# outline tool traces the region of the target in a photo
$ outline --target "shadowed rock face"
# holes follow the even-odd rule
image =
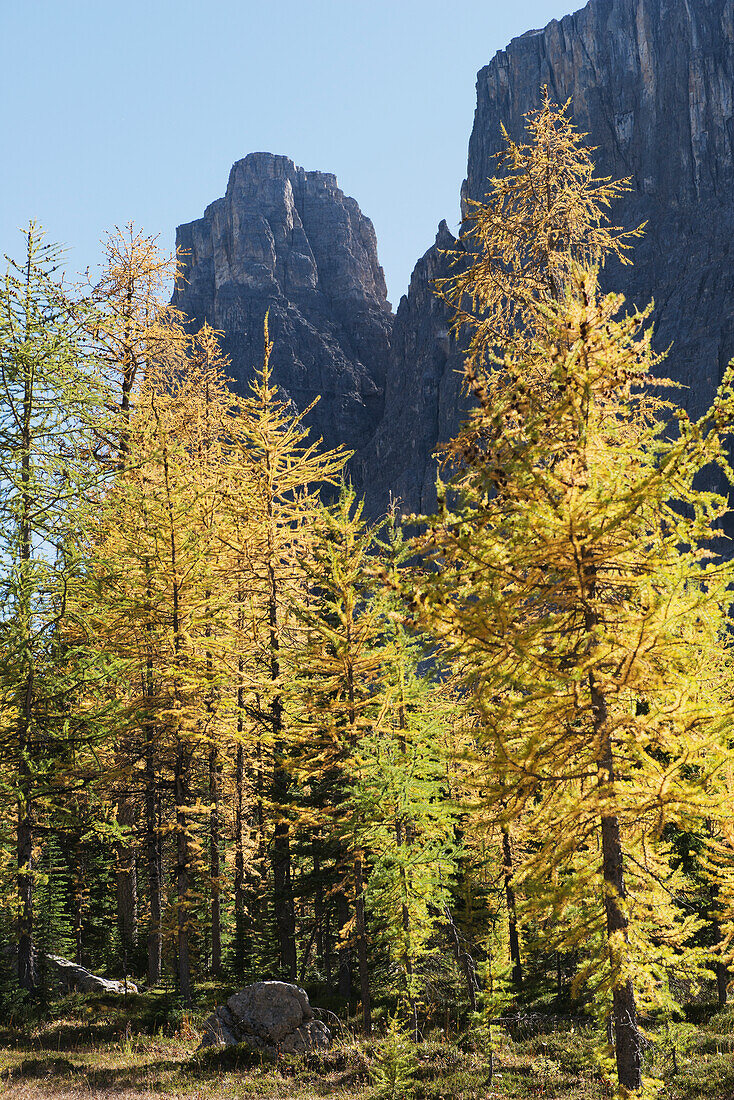
[[[190,315],[196,328],[205,321],[225,333],[224,345],[238,390],[246,394],[253,366],[262,362],[263,322],[267,309],[274,349],[271,361],[275,380],[301,409],[320,395],[321,399],[307,422],[329,447],[341,442],[357,448],[372,434],[382,414],[384,381],[392,317],[372,223],[361,213],[356,202],[343,194],[332,174],[304,171],[286,157],[254,152],[233,165],[225,196],[210,205],[201,219],[177,228],[177,246],[188,252],[183,275],[175,289],[173,304]]]
[[[612,220],[629,228],[646,221],[645,237],[635,245],[632,268],[612,264],[604,275],[606,287],[624,292],[629,302],[642,306],[654,298],[657,348],[673,347],[661,371],[690,388],[679,397],[695,416],[707,409],[725,366],[734,353],[734,268],[732,264],[734,99],[734,0],[593,0],[583,10],[514,41],[478,74],[476,115],[470,142],[465,196],[482,200],[493,154],[502,146],[501,121],[515,138],[523,134],[523,113],[539,105],[539,87],[546,82],[556,102],[572,97],[572,113],[578,129],[588,133],[599,175],[630,178],[634,190],[616,204]]]
[[[457,248],[458,243],[442,220],[433,245],[418,262],[413,272],[407,295],[401,299],[393,328],[385,391],[385,412],[373,438],[352,460],[351,467],[356,486],[366,493],[368,509],[378,516],[387,508],[391,497],[400,501],[403,511],[432,511],[436,503],[435,485],[437,466],[433,453],[437,443],[453,437],[467,406],[461,392],[461,357],[449,332],[449,311],[432,290],[432,281],[450,273],[447,252]]]

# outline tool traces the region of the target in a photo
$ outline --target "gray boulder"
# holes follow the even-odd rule
[[[225,1005],[220,1005],[205,1023],[200,1049],[211,1046],[226,1047],[243,1043],[267,1057],[276,1057],[279,1053],[306,1054],[326,1050],[331,1046],[331,1032],[321,1021],[317,1020],[304,990],[293,984],[277,981],[263,981],[248,986],[230,997]]]

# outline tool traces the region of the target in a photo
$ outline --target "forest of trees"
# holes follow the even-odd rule
[[[734,374],[727,372],[711,410],[697,423],[688,418],[652,349],[650,313],[599,289],[604,261],[629,262],[636,234],[610,225],[606,212],[627,184],[596,178],[591,152],[547,93],[521,144],[507,139],[484,203],[472,206],[452,275],[435,288],[452,309],[474,408],[456,438],[441,448],[437,515],[406,518],[397,500],[382,522],[369,523],[348,478],[348,450],[323,451],[271,372],[267,317],[263,318],[264,354],[247,397],[233,393],[217,331],[195,331],[165,300],[178,263],[132,226],[109,234],[99,282],[69,287],[59,275],[60,254],[32,224],[0,287],[0,999],[40,996],[49,952],[151,988],[166,982],[190,1006],[202,981],[227,974],[239,985],[266,977],[297,981],[370,1033],[376,1010],[397,1014],[413,1037],[475,1012],[489,1022],[532,990],[588,1012],[604,1029],[621,1088],[642,1088],[641,1013],[669,1013],[680,990],[702,988],[723,1005],[734,959],[734,662],[730,626],[734,568],[722,529],[728,498],[704,487],[731,476],[727,438],[734,422]]]

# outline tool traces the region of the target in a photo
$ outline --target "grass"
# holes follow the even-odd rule
[[[13,1018],[0,1026],[0,1095],[19,1100],[90,1100],[136,1100],[168,1097],[183,1100],[314,1100],[326,1096],[344,1100],[392,1100],[374,1070],[385,1061],[377,1042],[360,1042],[345,1034],[328,1054],[309,1060],[284,1059],[272,1065],[242,1047],[196,1054],[203,1018],[228,992],[213,986],[204,990],[198,1012],[182,1013],[168,995],[154,992],[121,998],[102,995],[71,995],[55,1001],[35,1023]],[[597,1058],[592,1030],[554,1019],[545,1031],[541,1022],[523,1030],[494,1028],[494,1078],[489,1084],[486,1047],[481,1039],[465,1034],[457,1043],[429,1040],[414,1048],[409,1090],[413,1100],[529,1100],[536,1097],[560,1100],[608,1100],[613,1094]],[[734,1011],[708,1013],[708,1018],[660,1026],[650,1032],[645,1070],[664,1081],[660,1100],[734,1100]]]

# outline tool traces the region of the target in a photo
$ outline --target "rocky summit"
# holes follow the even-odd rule
[[[268,310],[274,378],[301,410],[321,398],[306,422],[328,447],[344,442],[350,449],[364,445],[381,419],[392,316],[372,223],[362,214],[355,200],[344,195],[332,174],[305,171],[283,156],[254,152],[232,166],[225,196],[209,205],[201,219],[177,228],[177,245],[185,256],[184,269],[175,289],[173,303],[189,315],[197,327],[205,321],[225,333],[224,347],[231,360],[234,381],[245,394],[254,369],[263,359],[263,320]]]
[[[611,211],[614,222],[630,228],[646,222],[645,236],[635,245],[633,266],[610,265],[603,280],[637,306],[655,300],[656,349],[671,351],[659,371],[684,386],[675,396],[696,416],[709,405],[727,362],[734,354],[734,194],[734,0],[592,0],[581,10],[514,40],[478,73],[476,109],[462,199],[483,199],[494,155],[502,147],[501,123],[515,139],[522,139],[525,113],[538,107],[543,83],[560,104],[571,96],[572,116],[593,147],[599,174],[631,179],[631,190]],[[464,411],[459,374],[461,357],[448,334],[448,312],[432,293],[431,280],[445,272],[445,252],[456,244],[443,222],[433,247],[419,260],[394,320],[388,306],[371,224],[339,190],[333,176],[299,170],[286,158],[257,153],[234,165],[226,197],[210,206],[202,220],[180,228],[177,243],[190,250],[185,283],[176,291],[176,305],[224,330],[238,386],[260,355],[262,318],[269,304],[274,324],[276,377],[299,406],[323,394],[312,422],[329,443],[342,442],[356,451],[352,473],[375,515],[386,509],[391,492],[409,511],[432,508],[436,444],[452,436]]]

